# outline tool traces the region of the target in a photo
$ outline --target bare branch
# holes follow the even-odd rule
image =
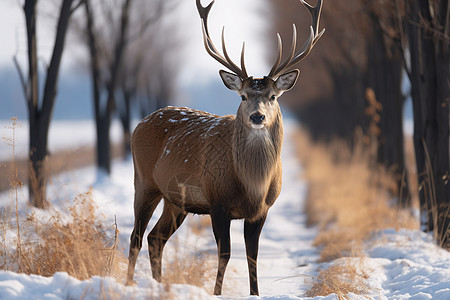
[[[131,43],[135,41],[144,35],[148,30],[148,29],[162,18],[164,10],[167,9],[168,4],[166,4],[171,2],[169,1],[165,0],[159,0],[156,6],[154,13],[150,16],[146,18],[145,16],[147,16],[149,12],[145,11],[145,15],[138,19],[144,19],[144,21],[139,25],[139,29],[136,32],[128,34],[127,43]]]
[[[78,3],[75,4],[71,9],[70,14],[73,14],[77,9],[83,5],[86,0],[79,0]]]
[[[21,67],[18,61],[17,56],[19,52],[19,43],[18,32],[16,29],[16,51],[12,58],[19,75],[19,77],[22,87],[27,104],[28,106],[29,104],[28,87],[27,80],[26,82],[25,76]]]
[[[420,13],[419,15],[420,21],[419,23],[411,21],[411,23],[419,28],[423,29],[427,32],[431,33],[434,37],[443,41],[450,42],[450,36],[447,35],[446,31],[441,30],[443,29],[438,28],[432,24],[429,20],[425,19]]]
[[[412,77],[410,68],[408,68],[407,61],[406,56],[405,58],[406,48],[406,43],[407,43],[405,35],[406,30],[405,30],[402,18],[399,0],[395,0],[395,6],[397,30],[399,32],[399,36],[400,52],[401,57],[405,72],[406,72],[409,79],[411,82]]]
[[[70,14],[70,8],[73,0],[64,0],[61,7],[59,17],[55,42],[53,49],[51,60],[47,70],[47,75],[45,83],[42,107],[42,113],[44,118],[49,121],[52,110],[55,100],[56,88],[61,60],[64,48],[66,34],[69,22]]]
[[[28,93],[28,85],[25,79],[24,73],[23,72],[21,68],[17,58],[17,54],[16,53],[13,57],[13,61],[18,72],[20,80],[24,94],[28,106],[30,106],[31,105]]]

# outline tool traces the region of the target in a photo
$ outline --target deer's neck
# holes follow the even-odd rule
[[[233,147],[233,152],[234,164],[238,177],[245,188],[248,196],[256,201],[264,200],[273,177],[274,172],[280,159],[283,134],[283,127],[281,113],[279,111],[273,124],[262,129],[250,129],[242,123],[241,118],[236,118],[235,125]]]

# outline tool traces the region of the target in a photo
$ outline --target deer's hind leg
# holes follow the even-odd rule
[[[142,241],[146,228],[153,213],[162,198],[162,195],[159,190],[153,189],[143,189],[136,186],[134,208],[135,219],[134,226],[130,239],[129,255],[128,260],[129,260],[126,285],[133,284],[133,280],[137,258],[142,246]]]
[[[176,206],[165,200],[163,212],[160,218],[148,236],[149,253],[151,266],[152,270],[152,274],[154,279],[160,282],[161,280],[162,256],[163,249],[166,243],[170,237],[181,225],[187,216],[186,212]]]

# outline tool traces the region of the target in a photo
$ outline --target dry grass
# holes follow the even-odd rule
[[[214,278],[213,260],[214,260],[210,254],[199,251],[194,255],[190,254],[186,254],[186,252],[178,248],[176,252],[176,256],[170,260],[166,260],[162,263],[165,264],[165,268],[163,272],[163,282],[170,284],[187,284],[205,288],[205,290],[210,292],[212,291],[211,284],[211,278]]]
[[[305,132],[299,132],[297,138],[298,154],[304,163],[304,176],[309,184],[306,206],[306,211],[308,218],[308,224],[319,226],[319,232],[314,242],[315,245],[321,247],[320,261],[329,262],[342,257],[362,257],[363,242],[369,238],[375,233],[388,228],[418,228],[419,224],[409,213],[399,208],[394,202],[394,197],[397,193],[395,181],[389,171],[376,164],[373,144],[367,144],[364,137],[356,138],[353,148],[339,141],[335,141],[329,144],[313,144]],[[350,263],[337,265],[333,262],[329,268],[320,272],[318,276],[314,281],[308,295],[312,296],[327,295],[335,292],[341,300],[350,292],[361,295],[366,289],[364,272],[355,272],[355,266]]]
[[[368,276],[363,270],[358,270],[350,260],[344,260],[344,264],[334,264],[328,268],[319,272],[318,276],[311,279],[309,283],[312,286],[305,296],[311,297],[320,296],[325,296],[334,293],[337,295],[338,299],[346,299],[349,293],[353,293],[359,295],[366,293],[367,291],[364,280],[368,278]]]
[[[204,235],[206,234],[206,230],[211,228],[212,226],[211,220],[210,216],[204,215],[198,215],[194,217],[196,218],[191,218],[189,224],[190,229],[193,234],[198,235]]]
[[[5,252],[10,263],[8,269],[29,274],[35,274],[45,276],[51,276],[56,272],[66,272],[70,275],[81,280],[89,278],[95,275],[116,277],[118,279],[123,277],[118,266],[120,261],[124,260],[123,255],[118,251],[117,226],[112,226],[108,228],[104,227],[101,219],[97,215],[95,206],[90,192],[78,195],[69,208],[69,216],[57,212],[47,221],[39,220],[33,212],[27,215],[25,220],[19,222],[21,236],[17,236],[15,243],[9,246],[16,245]],[[9,244],[5,243],[7,249]]]
[[[50,276],[59,271],[66,272],[70,275],[79,279],[85,279],[97,275],[106,275],[118,277],[118,262],[124,259],[118,250],[118,230],[116,225],[108,228],[103,227],[103,220],[96,214],[96,208],[89,191],[83,194],[78,195],[68,208],[66,213],[61,213],[54,210],[51,218],[45,221],[36,217],[34,212],[24,216],[19,213],[18,204],[18,191],[22,186],[15,157],[15,132],[18,125],[16,118],[11,118],[12,124],[10,128],[12,132],[12,138],[1,137],[12,148],[12,156],[9,167],[10,171],[3,174],[9,178],[11,205],[3,209],[0,221],[1,226],[0,247],[0,254],[1,260],[0,269],[46,276]]]
[[[163,282],[167,284],[179,283],[180,284],[189,284],[204,288],[207,291],[211,293],[216,269],[216,256],[208,252],[202,251],[186,244],[186,242],[181,242],[179,238],[173,236],[169,241],[174,247],[173,254],[163,257]],[[191,216],[184,225],[189,227],[188,233],[197,236],[205,235],[207,229],[211,228],[210,216]],[[169,250],[168,248],[165,252]]]
[[[7,242],[8,240],[7,235],[9,222],[5,222],[4,220],[10,219],[7,215],[7,211],[6,209],[2,212],[2,216],[0,218],[0,229],[1,233],[0,242],[0,269],[3,270],[8,270],[9,268],[8,260],[9,254],[9,246]]]
[[[388,228],[418,228],[418,223],[409,214],[395,206],[392,199],[397,192],[395,181],[389,171],[377,165],[372,158],[370,149],[367,149],[362,141],[357,140],[352,150],[342,142],[336,141],[327,146],[323,145],[312,145],[305,133],[298,137],[299,153],[305,163],[304,177],[309,183],[309,189],[306,206],[309,224],[319,224],[320,232],[315,241],[316,245],[323,247],[321,261],[327,261],[344,256],[350,256],[358,252],[362,242],[373,233]]]

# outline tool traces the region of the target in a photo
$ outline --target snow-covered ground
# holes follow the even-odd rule
[[[291,136],[297,125],[293,120],[285,120],[285,139],[282,156],[283,166],[283,187],[281,195],[271,209],[261,237],[258,264],[260,298],[249,297],[248,277],[241,221],[232,221],[232,255],[225,277],[222,299],[303,299],[308,286],[306,282],[328,264],[316,262],[320,251],[311,245],[316,233],[316,228],[306,228],[305,216],[302,211],[307,185],[300,179],[301,165],[296,156]],[[450,299],[450,253],[435,246],[429,235],[417,231],[388,230],[376,234],[368,243],[365,252],[366,257],[357,262],[369,276],[367,283],[371,289],[366,296],[347,295],[353,299]],[[172,299],[215,299],[210,295],[213,285],[206,290],[192,286],[179,284],[170,286],[170,291],[152,279],[146,246],[144,245],[138,260],[135,278],[137,286],[125,287],[122,282],[111,278],[94,277],[88,280],[80,281],[69,276],[65,273],[58,273],[49,278],[0,271],[0,299],[96,299],[106,291],[111,292],[112,298],[139,299],[153,298],[164,294]],[[116,215],[120,233],[119,238],[127,253],[129,237],[133,222],[133,173],[131,161],[115,161],[111,177],[98,178],[93,166],[53,178],[49,186],[49,196],[55,207],[92,187],[93,198],[109,224],[113,223]],[[187,249],[185,253],[208,252],[215,261],[216,248],[211,228],[206,230],[199,236],[192,236],[185,223],[165,247],[165,259],[181,248]],[[87,128],[82,126],[65,128],[60,124],[61,136],[56,137],[62,147],[70,147],[87,141],[74,138],[79,135],[86,137]],[[19,208],[22,212],[30,209],[26,204],[26,189],[19,191]],[[0,196],[0,208],[9,205],[11,200],[8,192]],[[149,224],[149,229],[156,222],[159,209]],[[336,299],[336,295],[330,295],[313,299]],[[195,220],[193,215],[187,222]]]

